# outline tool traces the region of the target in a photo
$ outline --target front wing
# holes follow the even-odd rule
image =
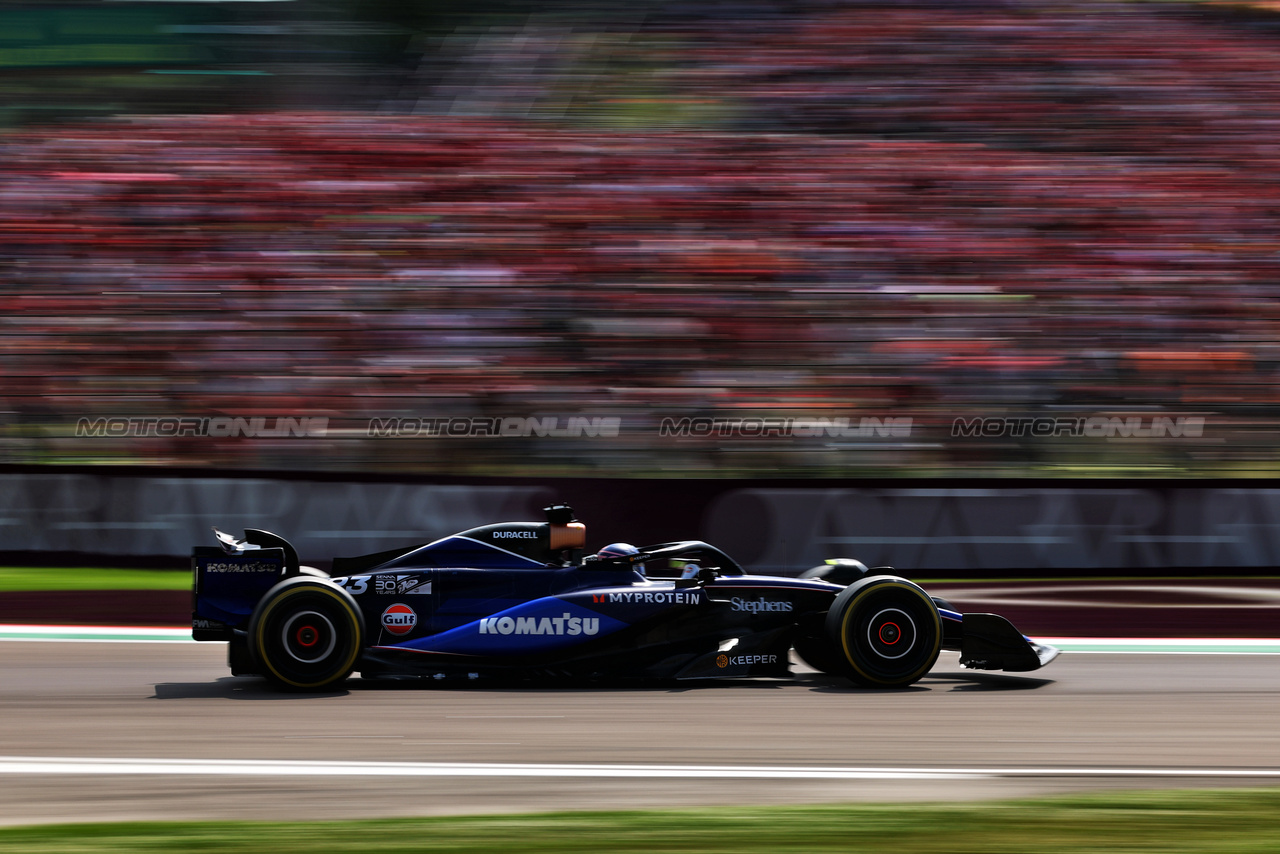
[[[1037,643],[1023,635],[1005,618],[994,614],[972,613],[963,615],[963,636],[960,648],[960,662],[962,666],[971,669],[1023,672],[1035,670],[1046,665],[1056,658],[1060,651],[1052,646]]]

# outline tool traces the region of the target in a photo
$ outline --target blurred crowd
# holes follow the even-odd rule
[[[467,473],[1089,473],[1096,470],[1247,474],[1275,468],[1280,294],[1280,36],[1139,4],[822,5],[803,15],[752,17],[736,28],[701,15],[655,22],[635,44],[668,44],[671,57],[630,82],[615,77],[595,88],[678,110],[684,126],[616,130],[564,107],[568,72],[521,91],[528,117],[474,114],[475,94],[453,78],[405,116],[362,111],[132,118],[13,131],[0,138],[0,450],[8,462],[119,462]],[[957,417],[1205,416],[1204,436],[1169,441],[953,437]],[[325,439],[74,438],[84,417],[327,416]],[[371,417],[620,417],[618,436],[577,438],[370,438]],[[659,435],[663,417],[911,419],[911,435],[673,438]],[[715,121],[699,127],[688,104],[716,105]]]

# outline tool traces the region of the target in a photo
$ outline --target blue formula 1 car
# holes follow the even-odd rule
[[[962,614],[906,579],[847,560],[834,560],[794,578],[746,574],[724,551],[702,541],[671,542],[639,548],[619,543],[582,558],[587,532],[567,505],[546,508],[547,522],[500,523],[467,530],[424,545],[333,561],[332,576],[300,564],[295,549],[280,536],[249,528],[242,541],[214,529],[221,546],[194,548],[194,639],[229,642],[229,664],[234,675],[261,675],[285,690],[326,690],[359,671],[363,678],[435,678],[703,679],[789,676],[791,649],[817,670],[846,677],[862,687],[901,688],[925,676],[943,649],[958,650],[964,667],[1024,672],[1046,665],[1059,651],[1030,641],[1003,618],[988,614]]]

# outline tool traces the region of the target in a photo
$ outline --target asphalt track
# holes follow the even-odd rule
[[[1048,668],[1026,676],[964,672],[947,652],[931,674],[910,690],[867,692],[806,670],[790,681],[749,681],[635,688],[517,688],[476,683],[378,686],[353,680],[345,691],[316,695],[277,695],[258,680],[228,676],[223,644],[0,642],[0,823],[144,819],[309,819],[579,809],[853,801],[962,800],[1123,788],[1280,785],[1280,655],[1065,654]]]

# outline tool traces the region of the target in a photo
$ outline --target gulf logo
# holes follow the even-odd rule
[[[397,603],[390,606],[384,611],[381,617],[381,625],[388,631],[395,635],[405,635],[412,631],[416,625],[417,617],[413,609],[406,605]]]

